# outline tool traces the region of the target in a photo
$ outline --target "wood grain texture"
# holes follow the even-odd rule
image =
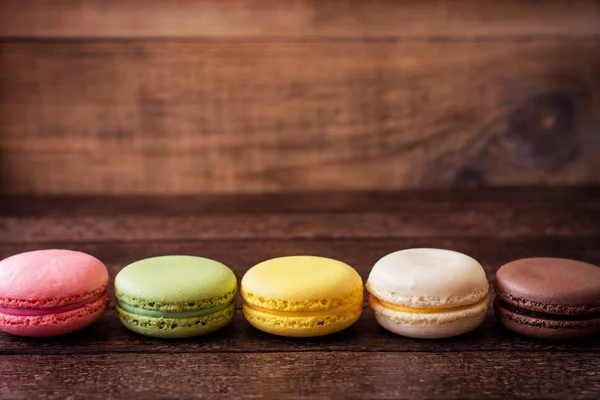
[[[351,211],[329,214],[315,212],[247,214],[224,214],[160,216],[130,216],[118,211],[113,216],[99,217],[76,215],[58,218],[48,217],[0,217],[0,243],[16,243],[27,241],[39,243],[70,242],[148,240],[208,240],[228,238],[236,239],[343,238],[407,238],[470,237],[521,238],[533,237],[597,236],[600,228],[598,207],[582,207],[577,210],[571,209],[558,213],[558,208],[530,208],[497,210],[491,208],[475,209],[463,208],[451,211],[421,208],[400,210],[395,212],[369,212],[359,213]],[[577,220],[577,224],[571,224],[580,215],[589,211],[589,217]]]
[[[479,41],[423,42],[419,41],[247,42],[160,41],[86,42],[0,42],[0,189],[5,193],[36,194],[171,194],[309,191],[328,190],[384,190],[425,187],[545,184],[592,184],[600,182],[600,142],[597,138],[600,120],[600,39],[577,41],[555,39],[524,41]]]
[[[574,1],[552,0],[543,3],[513,0],[491,1],[475,1],[438,0],[425,2],[381,0],[374,1],[340,0],[329,1],[297,0],[284,2],[273,0],[236,0],[224,2],[217,0],[190,1],[182,0],[161,1],[157,0],[55,0],[51,2],[40,0],[5,0],[0,3],[0,36],[10,37],[123,38],[172,37],[192,37],[224,38],[241,37],[274,38],[280,37],[297,38],[332,37],[352,38],[407,37],[451,37],[560,36],[580,36],[600,33],[600,2],[591,0]]]
[[[512,238],[517,237],[590,236],[597,235],[599,228],[597,215],[579,221],[575,227],[568,224],[577,215],[570,211],[558,214],[549,214],[547,210],[533,209],[507,213],[465,209],[452,212],[432,210],[423,212],[428,214],[428,219],[416,214],[410,210],[394,213],[371,212],[367,213],[344,212],[336,214],[311,213],[279,214],[266,213],[262,215],[250,214],[164,217],[160,216],[134,217],[120,214],[113,217],[66,217],[58,219],[47,217],[4,217],[0,219],[0,243],[18,243],[26,240],[38,243],[145,240],[210,240],[228,237],[233,239],[340,238],[392,238],[458,236]]]
[[[595,354],[581,354],[576,358],[561,353],[547,354],[535,354],[523,352],[490,353],[482,352],[457,354],[453,353],[421,354],[383,353],[374,355],[346,352],[330,353],[206,354],[163,354],[80,355],[76,358],[78,369],[73,369],[73,356],[0,356],[0,367],[4,371],[0,386],[3,393],[10,393],[19,398],[30,398],[43,393],[50,398],[66,398],[76,394],[90,398],[220,398],[224,397],[247,398],[425,398],[475,398],[477,394],[493,399],[503,399],[507,397],[560,399],[595,399],[600,393],[600,362]],[[29,379],[31,364],[39,365],[37,379]]]
[[[407,193],[262,195],[203,196],[174,198],[92,198],[50,199],[47,208],[43,199],[17,197],[0,200],[0,243],[75,244],[94,242],[153,241],[159,243],[188,241],[249,240],[259,244],[265,241],[297,239],[398,239],[425,241],[443,238],[501,239],[505,240],[538,239],[583,238],[600,237],[600,192],[596,189],[542,189],[534,191],[523,189],[460,191],[424,191]]]

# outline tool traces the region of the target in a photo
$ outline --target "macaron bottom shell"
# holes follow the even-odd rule
[[[339,310],[328,310],[321,312],[312,313],[308,312],[302,313],[295,313],[291,312],[285,313],[272,310],[263,310],[244,304],[243,311],[245,317],[250,324],[256,328],[267,333],[280,336],[293,337],[312,337],[332,334],[348,328],[358,320],[362,312],[362,301],[357,305],[349,307],[344,307]]]
[[[229,324],[235,315],[235,301],[227,307],[206,315],[197,317],[181,318],[154,317],[143,315],[135,314],[125,310],[118,305],[116,306],[120,320],[125,327],[134,332],[147,336],[161,338],[185,338],[203,335],[219,329]]]
[[[102,297],[81,307],[68,311],[60,313],[34,316],[21,316],[4,313],[0,313],[0,330],[13,335],[28,337],[52,337],[72,333],[87,327],[97,321],[104,313],[109,303],[108,291]]]
[[[419,314],[415,308],[413,312],[402,312],[385,307],[377,298],[371,296],[369,302],[374,314],[376,320],[382,327],[391,332],[403,336],[421,339],[439,339],[453,337],[467,333],[475,329],[484,321],[488,306],[488,302],[487,298],[471,306],[464,307],[457,311],[448,310],[444,312],[428,313]]]
[[[375,312],[375,318],[382,327],[391,332],[406,337],[421,339],[436,339],[449,338],[467,333],[477,328],[484,321],[485,314],[477,317],[462,321],[458,321],[446,324],[420,325],[413,325],[397,323],[388,318]]]
[[[516,333],[538,339],[549,340],[572,340],[585,338],[600,335],[600,317],[585,319],[558,319],[552,316],[534,315],[530,315],[513,310],[505,306],[497,298],[494,302],[494,310],[496,318],[505,328]]]

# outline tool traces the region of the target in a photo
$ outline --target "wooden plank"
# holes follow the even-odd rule
[[[591,184],[600,182],[600,143],[594,137],[600,125],[600,83],[597,66],[600,61],[600,39],[578,41],[558,40],[467,42],[325,42],[313,43],[165,41],[151,42],[0,42],[0,186],[5,193],[38,194],[181,194],[231,192],[354,190],[385,190],[422,187],[545,184]]]
[[[0,384],[1,392],[12,398],[33,398],[40,397],[65,398],[78,394],[91,399],[118,398],[214,398],[218,397],[253,398],[327,398],[334,397],[357,398],[400,398],[404,399],[429,398],[479,398],[482,394],[491,399],[517,398],[580,399],[594,399],[600,395],[600,362],[595,354],[580,354],[577,358],[565,353],[535,353],[521,352],[489,353],[485,352],[457,354],[453,353],[421,354],[399,353],[370,354],[345,352],[326,353],[210,354],[139,354],[60,356],[0,356],[0,366],[4,372]],[[72,368],[75,360],[78,368]]]
[[[596,237],[600,234],[600,212],[594,207],[587,216],[584,209],[566,209],[560,212],[550,213],[546,210],[532,207],[528,209],[502,209],[492,210],[463,208],[454,210],[424,209],[417,211],[409,209],[392,212],[353,212],[325,213],[313,212],[248,214],[244,213],[231,214],[130,216],[122,213],[103,217],[76,215],[61,217],[0,217],[0,243],[70,243],[144,240],[165,241],[230,239],[355,238],[381,238],[487,237],[510,238],[579,236]]]
[[[424,191],[393,193],[321,193],[220,196],[119,198],[101,197],[19,198],[0,198],[0,243],[33,243],[39,245],[81,245],[91,241],[162,240],[179,245],[179,241],[234,239],[249,239],[261,243],[255,239],[332,238],[397,238],[404,241],[422,242],[463,237],[541,238],[580,237],[592,237],[600,235],[600,204],[597,199],[600,194],[597,188],[510,188],[469,191]]]
[[[271,38],[283,37],[300,38],[338,37],[342,38],[424,37],[562,36],[596,35],[600,33],[600,3],[592,0],[577,1],[555,0],[539,3],[514,0],[492,1],[469,1],[439,0],[423,2],[382,0],[365,2],[356,0],[321,1],[301,0],[282,2],[274,0],[236,0],[224,2],[216,0],[190,1],[129,0],[125,1],[89,0],[64,0],[48,2],[41,0],[3,0],[0,4],[0,37],[58,37],[73,38],[86,37],[97,38],[197,37],[220,38],[244,37]]]

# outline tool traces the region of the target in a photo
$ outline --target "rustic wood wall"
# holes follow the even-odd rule
[[[187,193],[386,189],[423,187],[542,184],[551,185],[600,184],[600,1],[479,1],[420,1],[216,0],[194,1],[4,0],[0,2],[0,191],[11,194],[182,194]]]

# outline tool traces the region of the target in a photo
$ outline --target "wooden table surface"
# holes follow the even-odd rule
[[[600,399],[600,338],[561,344],[531,340],[505,331],[496,323],[491,308],[481,328],[463,336],[445,340],[417,340],[396,336],[378,327],[367,305],[361,318],[352,328],[327,337],[304,339],[281,338],[265,334],[248,325],[239,311],[231,325],[208,336],[185,340],[158,340],[136,335],[120,325],[114,310],[114,301],[101,320],[80,333],[53,339],[29,339],[0,334],[0,398],[157,398],[231,397],[240,398],[541,398]],[[491,282],[498,267],[513,259],[531,256],[563,256],[600,264],[600,188],[542,189],[513,189],[388,193],[252,195],[175,198],[0,198],[0,258],[24,251],[53,247],[76,249],[92,254],[107,263],[112,279],[123,266],[137,259],[164,254],[192,254],[217,259],[232,267],[239,279],[253,264],[272,257],[297,254],[311,254],[337,258],[354,266],[365,280],[374,262],[391,251],[412,247],[440,247],[464,252],[481,261]]]

